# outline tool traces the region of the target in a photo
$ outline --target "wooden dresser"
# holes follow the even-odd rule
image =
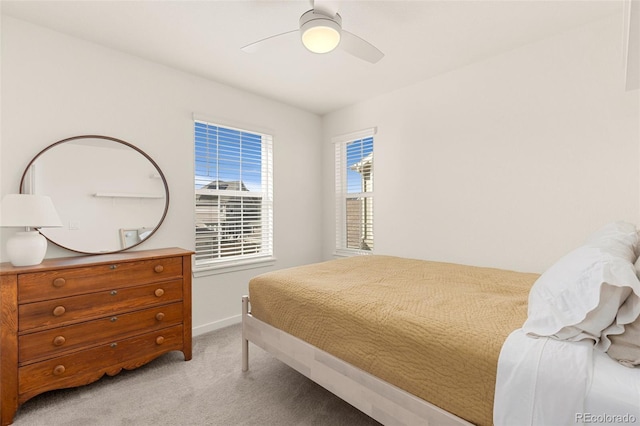
[[[83,385],[96,381],[105,374],[114,375],[125,369],[134,369],[169,351],[182,350],[186,361],[192,358],[191,279],[191,251],[175,248],[44,260],[43,264],[27,267],[14,267],[9,263],[0,263],[0,418],[2,426],[10,424],[20,404],[45,391]]]

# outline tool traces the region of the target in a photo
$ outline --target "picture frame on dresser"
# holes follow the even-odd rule
[[[88,384],[98,380],[105,375],[114,376],[124,369],[135,369],[170,351],[182,351],[186,362],[192,358],[192,309],[191,286],[192,251],[179,248],[150,249],[101,255],[45,259],[40,265],[18,268],[8,263],[0,263],[0,425],[5,426],[11,424],[20,405],[43,392]]]

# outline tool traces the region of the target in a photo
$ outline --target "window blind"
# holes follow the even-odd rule
[[[343,140],[335,143],[336,223],[336,252],[341,253],[370,253],[374,250],[373,205],[374,200],[373,157],[373,131],[365,133],[362,137],[352,140]]]
[[[272,136],[264,134],[226,127],[195,119],[195,253],[195,269],[202,269],[273,256]]]

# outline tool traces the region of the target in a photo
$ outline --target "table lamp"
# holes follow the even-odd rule
[[[62,227],[62,223],[55,209],[50,197],[41,195],[23,194],[8,194],[2,200],[0,211],[0,227],[24,227],[26,231],[21,231],[9,238],[6,244],[7,254],[11,263],[15,266],[28,266],[40,264],[46,255],[47,239],[36,230],[30,228],[53,227]]]

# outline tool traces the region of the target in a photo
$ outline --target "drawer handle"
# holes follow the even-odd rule
[[[53,286],[57,288],[63,287],[66,283],[66,280],[63,278],[55,278],[57,279],[53,280]]]
[[[165,291],[161,288],[157,289],[156,289],[154,293],[156,297],[160,297],[164,295]]]
[[[114,342],[115,343],[111,343],[110,346],[112,348],[116,348],[118,344]]]
[[[112,270],[113,270],[117,269],[118,265],[111,265],[108,267]]]
[[[162,265],[157,265],[154,267],[154,271],[157,273],[159,273],[163,272],[164,268]]]
[[[57,317],[61,316],[66,312],[66,308],[63,306],[56,306],[53,311],[53,315]]]
[[[110,318],[110,322],[112,322],[112,323],[117,321],[118,319],[118,317],[114,317],[116,316]]]
[[[163,336],[158,336],[155,341],[156,341],[157,346],[158,345],[162,345],[163,344],[165,339],[164,338]]]
[[[63,365],[58,365],[54,367],[53,371],[53,375],[57,375],[56,376],[63,374],[66,370],[65,366]]]
[[[155,317],[157,321],[161,321],[165,318],[165,314],[162,312],[158,312],[160,313],[157,313]]]
[[[64,344],[66,341],[65,337],[63,336],[56,336],[53,340],[53,344],[56,346],[60,346]]]
[[[112,290],[110,293],[110,295],[114,296],[118,294],[118,291],[116,290]]]

